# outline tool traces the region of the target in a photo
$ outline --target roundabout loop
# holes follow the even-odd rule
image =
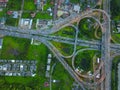
[[[74,70],[80,77],[87,78],[92,78],[97,75],[103,66],[104,65],[103,62],[101,62],[97,70],[96,69],[96,73],[95,71],[92,76],[84,75],[83,75],[78,71],[76,71],[75,65],[74,61],[75,63],[75,58],[78,53],[88,50],[93,50],[95,49],[87,48],[86,49],[82,49],[77,51],[74,55],[72,59],[72,66]]]
[[[80,50],[79,50],[73,55],[72,60],[72,66],[76,73],[80,76],[86,78],[94,78],[92,77],[98,74],[103,65],[103,63],[102,61],[97,71],[96,69],[96,72],[94,72],[93,76],[90,76],[89,77],[85,75],[83,75],[76,71],[75,68],[74,64],[75,56],[80,52],[87,50],[93,50],[95,49],[88,48]],[[91,18],[95,20],[99,25],[102,31],[103,34],[104,30],[104,29],[102,25],[99,20],[91,16],[84,16],[84,17],[79,20],[78,19],[77,26],[78,27],[80,20],[84,19],[85,18]]]
[[[76,71],[75,64],[74,66],[75,56],[80,52],[82,52],[86,50],[93,50],[95,49],[87,48],[85,49],[83,49],[76,52],[72,59],[72,66],[74,71],[75,71],[77,75],[83,78],[89,79],[93,79],[100,71],[104,66],[104,64],[105,63],[101,62],[97,70],[95,71],[97,72],[93,72],[95,73],[91,76],[86,75],[82,75],[80,72]],[[95,85],[99,85],[105,78],[105,73],[102,73],[101,76],[101,78],[95,82],[91,83],[90,83],[83,81],[80,77],[79,80],[85,85],[89,85],[90,87],[94,87]]]
[[[89,83],[84,81],[79,76],[86,78],[93,78],[93,77],[88,77],[88,76],[82,75],[80,74],[75,71],[75,67],[74,67],[74,59],[76,54],[78,51],[73,53],[73,55],[67,57],[68,58],[68,57],[72,57],[72,65],[75,72],[75,73],[77,73],[78,76],[77,76],[79,79],[80,82],[82,82],[85,85],[93,86],[94,87],[96,85],[100,84],[101,82],[103,82],[104,79],[105,79],[105,73],[103,73],[101,74],[101,78],[95,82],[92,83]],[[103,26],[100,21],[97,19],[98,18],[92,17],[92,15],[91,16],[87,16],[90,15],[87,13],[85,14],[86,16],[83,16],[84,17],[80,16],[76,18],[74,22],[71,23],[73,23],[77,21],[80,21],[81,19],[83,19],[83,18],[88,18],[89,17],[89,18],[93,18],[99,24],[103,34],[105,33],[105,31]],[[106,15],[106,17],[108,17],[108,22],[110,20],[109,17],[106,12],[103,11],[103,10],[93,10],[93,12],[92,11],[89,11],[89,13],[93,13],[93,12],[98,11],[98,12],[101,12],[104,13],[104,15]],[[102,62],[101,62],[99,67],[98,70],[96,70],[96,72],[94,74],[94,76],[97,75],[101,68],[104,68],[104,63]],[[65,25],[64,26],[62,26],[63,27],[67,26],[68,24]],[[64,55],[63,57],[65,57]],[[78,26],[78,24],[77,25]],[[81,18],[82,17],[82,18]],[[80,18],[80,19],[79,19]],[[78,23],[78,22],[77,22]],[[61,28],[61,27],[60,28]],[[75,50],[75,49],[74,49]],[[90,49],[89,49],[90,50]],[[93,50],[93,49],[92,49]],[[83,50],[84,51],[84,50]],[[62,55],[61,55],[62,56]]]
[[[72,54],[68,56],[65,56],[61,54],[61,56],[65,58],[70,58],[74,56],[72,55],[74,55],[76,51],[76,47],[78,35],[78,27],[80,20],[84,19],[85,18],[91,18],[95,20],[99,25],[103,33],[104,32],[105,32],[103,27],[100,21],[94,17],[90,16],[84,16],[83,18],[77,19],[77,27],[71,24],[67,24],[62,27],[63,28],[68,26],[73,27],[76,31],[75,39],[74,50]],[[109,17],[106,12],[105,13],[102,9],[101,12],[104,12],[107,17]],[[99,11],[99,10],[98,9],[98,11]]]
[[[86,16],[82,18],[77,22],[77,27],[78,27],[81,20],[85,18],[91,18],[95,20],[99,25],[101,29],[102,32],[104,32],[104,29],[102,25],[99,20],[94,17],[90,16]]]
[[[98,74],[101,68],[101,69],[104,68],[104,62],[101,62],[99,67],[98,70],[96,70],[96,72],[94,72],[93,76],[90,77],[90,76],[83,75],[81,74],[75,70],[74,61],[75,60],[75,56],[78,54],[78,52],[80,52],[80,51],[84,51],[84,50],[91,50],[89,47],[88,49],[83,49],[76,52],[75,55],[73,56],[73,58],[72,58],[72,65],[75,72],[80,76],[84,78],[93,78],[93,76],[94,76]],[[103,25],[101,23],[98,19],[96,19],[95,17],[92,17],[92,16],[85,16],[84,17],[79,19],[79,21],[77,22],[77,27],[78,26],[81,19],[88,18],[89,17],[89,18],[93,18],[98,23],[101,29],[103,34],[105,33]],[[98,81],[91,84],[90,82],[90,85],[93,85],[93,86],[95,85],[102,82],[105,79],[105,73],[102,73],[102,75],[101,78]],[[108,20],[110,20],[108,15],[103,11],[108,18]],[[82,81],[85,84],[85,82],[84,81]],[[93,49],[92,50],[93,50]]]
[[[84,81],[78,76],[80,75],[77,75],[75,71],[72,69],[71,68],[72,72],[75,72],[70,74],[74,74],[76,77],[76,78],[79,82],[80,83],[87,86],[93,87],[100,84],[105,78],[105,75],[103,73],[100,79],[96,82],[90,83]],[[48,41],[45,41],[50,43],[47,43],[43,42],[43,44],[45,44],[53,53],[57,55],[58,58],[61,58],[61,60],[59,59],[61,61],[65,63],[65,62],[64,58],[61,57],[59,51]],[[68,65],[64,65],[67,67],[68,67]],[[52,45],[52,49],[51,47]],[[54,53],[54,51],[55,51],[55,52]],[[63,63],[62,62],[62,64],[63,64]],[[66,64],[67,64],[67,63],[66,62]]]
[[[75,30],[75,38],[74,49],[72,54],[68,56],[66,56],[60,53],[61,56],[65,58],[69,58],[73,57],[74,53],[75,55],[77,43],[78,33],[78,28],[74,25],[70,24],[67,26],[74,28]],[[65,27],[67,27],[66,25]]]
[[[87,11],[82,14],[78,14],[72,15],[68,17],[64,20],[58,23],[51,28],[52,29],[46,30],[41,30],[37,32],[40,34],[52,34],[58,31],[64,27],[70,25],[68,24],[72,24],[79,21],[81,18],[85,18],[83,17],[90,15],[88,16],[93,16],[94,11],[95,12],[99,12],[104,14],[103,15],[107,17],[108,21],[110,21],[110,17],[109,16],[104,10],[98,9],[93,9],[88,11]]]

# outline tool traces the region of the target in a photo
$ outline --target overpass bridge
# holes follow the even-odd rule
[[[105,86],[101,86],[104,88],[101,90],[111,90],[111,77],[112,63],[110,56],[110,43],[111,35],[110,31],[111,33],[110,22],[111,22],[110,17],[110,0],[103,0],[103,10],[107,13],[108,13],[109,18],[107,18],[106,22],[107,23],[102,26],[105,27],[105,31],[106,29],[105,34],[104,36],[106,37],[102,40],[105,40],[103,41],[104,43],[104,48],[105,50],[104,55],[102,55],[104,59],[105,65],[105,75],[106,73],[105,83],[103,85]],[[104,18],[106,18],[105,15]]]
[[[53,40],[53,41],[65,43],[74,45],[75,52],[76,52],[76,48],[75,47],[79,45],[80,46],[84,46],[92,48],[94,50],[100,50],[102,55],[102,59],[105,65],[105,76],[102,78],[101,79],[100,84],[104,79],[104,77],[108,76],[110,80],[109,71],[109,66],[108,68],[110,56],[110,52],[116,52],[116,49],[119,53],[120,48],[120,44],[110,44],[110,31],[109,33],[110,27],[110,20],[108,15],[105,11],[98,9],[93,9],[89,11],[86,11],[82,14],[78,14],[74,13],[70,15],[70,16],[63,20],[57,21],[55,21],[55,23],[53,27],[51,29],[47,30],[26,30],[16,27],[1,25],[0,26],[0,34],[11,36],[19,37],[22,38],[26,38],[30,39],[32,38],[39,41],[43,43],[49,48],[62,64],[69,73],[80,85],[84,90],[84,85],[89,85],[87,86],[91,87],[95,86],[97,82],[93,84],[83,82],[71,67],[66,63],[64,59],[61,55],[60,53],[49,41]],[[79,39],[77,35],[78,33],[76,29],[78,29],[77,27],[81,19],[85,18],[89,18],[87,17],[95,19],[96,21],[100,26],[102,30],[102,40],[100,41],[91,41],[83,40]],[[71,38],[56,36],[55,36],[50,35],[58,31],[62,28],[66,27],[68,26],[73,27],[76,31],[75,38]],[[95,15],[96,12],[103,14],[103,16],[107,18],[107,21],[104,17],[104,24],[98,20],[96,16],[95,18],[96,13]],[[77,21],[77,26],[71,25],[75,23],[76,23]],[[105,78],[105,80],[109,81],[108,78]],[[108,26],[107,28],[105,24],[108,24]],[[104,72],[103,73],[104,75]]]
[[[26,38],[30,39],[34,37],[38,37],[35,39],[38,40],[41,38],[45,39],[49,41],[54,41],[62,43],[70,44],[74,45],[75,41],[75,39],[66,37],[59,36],[47,35],[32,34],[31,35],[32,30],[28,30],[30,31],[28,33],[26,30],[22,30],[23,32],[20,31],[16,29],[16,30],[17,31],[14,30],[13,32],[12,28],[13,28],[15,29],[14,27],[7,29],[0,29],[0,33],[4,35],[13,36],[13,37]],[[79,46],[83,46],[92,48],[97,50],[101,50],[101,45],[102,45],[101,41],[97,40],[91,40],[93,41],[88,40],[90,41],[87,40],[77,39],[77,45]],[[113,42],[110,46],[110,50],[112,51],[116,51],[120,50],[120,44],[113,44]],[[22,33],[25,31],[26,33]]]

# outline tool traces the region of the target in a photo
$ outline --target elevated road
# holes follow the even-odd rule
[[[105,35],[102,35],[106,38],[102,39],[105,41],[103,41],[104,43],[103,48],[105,51],[103,55],[103,59],[105,63],[105,71],[106,75],[105,82],[105,88],[103,89],[107,90],[111,90],[111,75],[112,63],[110,59],[110,41],[111,37],[110,30],[111,32],[110,24],[110,20],[111,22],[110,17],[110,0],[103,0],[103,10],[107,12],[105,13],[108,13],[109,17],[107,19],[104,15],[104,17],[106,20],[106,24],[103,25],[104,28],[105,26]]]
[[[83,85],[82,82],[80,82],[79,78],[75,72],[73,70],[65,61],[61,56],[59,51],[49,42],[47,41],[42,42],[51,50],[56,57],[61,63],[64,67],[74,79],[77,83],[81,86],[82,90],[86,90],[85,89]]]
[[[48,34],[52,34],[67,26],[70,26],[68,25],[73,24],[77,22],[78,23],[79,23],[81,19],[88,17],[95,16],[96,11],[97,12],[102,13],[106,15],[108,14],[104,11],[100,9],[92,9],[88,11],[86,11],[80,14],[74,13],[69,16],[68,17],[64,19],[60,19],[56,20],[52,28],[44,30],[31,30],[33,29],[29,30],[26,30],[26,31],[23,29],[21,29],[16,27],[8,26],[3,27],[5,26],[1,26],[1,30],[2,28],[7,29],[8,29],[8,28],[12,30],[16,30],[20,31],[24,33],[27,31],[27,32],[31,32],[33,34],[45,34],[43,35]]]
[[[70,16],[63,20],[56,20],[54,25],[51,29],[47,30],[25,30],[20,28],[9,26],[0,25],[0,34],[11,36],[19,37],[22,38],[26,38],[30,39],[32,38],[41,42],[45,44],[53,53],[56,57],[61,63],[69,73],[79,84],[83,89],[84,90],[83,84],[90,86],[91,86],[91,84],[86,84],[85,82],[83,83],[79,77],[65,61],[61,54],[49,41],[53,40],[53,41],[65,43],[72,44],[74,45],[74,51],[73,55],[76,51],[76,47],[77,45],[82,46],[86,46],[96,50],[101,50],[102,58],[102,59],[105,64],[105,77],[106,75],[105,84],[105,90],[110,90],[110,73],[110,68],[109,63],[111,66],[110,57],[110,51],[114,52],[117,51],[119,52],[120,48],[120,45],[118,44],[111,44],[110,46],[110,20],[109,16],[105,11],[98,9],[92,9],[92,10],[84,12],[83,14],[78,14],[74,13],[70,15]],[[100,41],[93,41],[79,40],[77,36],[78,32],[76,32],[76,34],[74,38],[69,38],[57,36],[53,36],[49,35],[52,34],[67,26],[73,26],[70,24],[79,23],[81,19],[85,18],[87,17],[94,18],[99,24],[102,30],[102,40]],[[104,24],[102,25],[100,21],[94,17],[96,12],[103,14],[104,20]],[[100,82],[103,82],[101,81],[105,78],[102,78]],[[97,85],[96,84],[93,85],[92,83],[92,86]],[[103,74],[104,76],[104,73]]]
[[[24,31],[22,32],[20,31],[19,33],[19,30],[17,31],[12,30],[12,27],[9,31],[8,27],[7,29],[0,29],[0,33],[4,35],[12,36],[22,38],[26,38],[30,39],[34,36],[38,37],[37,41],[38,40],[41,38],[43,38],[50,41],[54,41],[63,43],[70,44],[74,45],[75,41],[75,39],[71,38],[64,37],[60,36],[56,36],[46,35],[32,34],[31,33],[26,31],[24,32],[26,33],[23,33]],[[101,43],[102,45],[101,41],[93,40],[95,41],[89,41],[85,40],[77,39],[77,43],[75,43],[79,46],[89,47],[97,50],[101,50]],[[111,51],[116,51],[120,50],[120,44],[111,44],[110,47]]]

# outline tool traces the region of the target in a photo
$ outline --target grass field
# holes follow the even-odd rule
[[[101,52],[92,50],[90,51],[87,50],[79,53],[78,54],[75,59],[75,66],[76,68],[79,67],[79,69],[83,69],[85,73],[86,72],[91,71],[93,72],[93,58],[95,54],[98,54],[100,57],[100,53]]]
[[[36,7],[34,3],[34,0],[24,0],[24,8],[22,9],[26,10],[30,11],[28,10],[32,11],[36,10]]]
[[[7,16],[6,15],[6,9],[2,9],[4,10],[0,11],[0,18],[3,17]]]
[[[30,45],[30,40],[17,38],[13,37],[5,37],[4,39],[2,52],[0,56],[2,58],[0,59],[5,59],[9,60],[13,59],[18,60],[37,60],[38,64],[37,62],[37,70],[36,74],[37,73],[36,77],[4,77],[4,80],[5,84],[3,86],[7,84],[8,86],[12,85],[14,88],[14,83],[16,87],[16,84],[22,85],[25,89],[26,87],[33,88],[38,88],[38,85],[40,89],[40,86],[43,87],[43,85],[46,79],[44,76],[45,76],[45,69],[47,57],[48,51],[48,49],[42,44],[38,46]],[[19,88],[18,90],[20,90]],[[25,90],[24,88],[23,90]]]
[[[20,10],[21,8],[22,0],[9,0],[9,2],[7,4],[7,9],[10,10]]]
[[[82,19],[79,23],[79,29],[78,38],[87,40],[91,40],[95,39],[96,40],[100,40],[98,39],[101,38],[102,32],[101,33],[101,28],[100,27],[96,25],[95,27],[95,23],[96,24],[94,19],[88,18],[84,18],[86,19]],[[96,37],[100,37],[98,38]],[[96,33],[95,34],[95,32],[96,32]]]
[[[67,56],[72,54],[74,49],[74,46],[69,44],[56,42],[55,41],[51,41],[54,46],[59,50],[62,55]]]
[[[55,69],[54,73],[53,71],[53,77],[52,75],[53,79],[61,81],[59,83],[55,83],[51,84],[53,85],[53,90],[71,90],[72,84],[74,81],[68,73],[63,67],[60,63],[57,63]]]
[[[19,19],[18,21],[18,19],[9,17],[8,19],[7,17],[5,24],[12,26],[18,26]]]
[[[114,43],[120,43],[120,33],[115,33],[117,34],[113,34],[112,37]]]
[[[1,90],[49,90],[49,87],[44,87],[44,82],[49,82],[49,78],[48,80],[45,76],[46,65],[47,61],[47,56],[50,52],[45,45],[41,44],[37,46],[33,45],[30,45],[30,40],[21,38],[10,37],[6,36],[8,37],[4,37],[3,43],[3,47],[0,55],[1,59],[9,60],[13,59],[18,60],[37,60],[37,69],[36,74],[38,74],[34,77],[10,77],[0,76],[0,86]],[[57,64],[54,70],[53,75],[53,79],[60,80],[60,83],[53,83],[52,86],[53,90],[57,90],[55,89],[60,88],[59,90],[70,90],[72,83],[74,80],[70,77],[68,73],[63,67],[57,60],[58,59],[53,58],[52,61],[53,65],[56,61],[57,63]],[[69,85],[70,87],[67,86]]]
[[[65,37],[71,38],[75,38],[76,32],[76,30],[74,28],[70,27],[67,27],[63,28],[57,32],[53,34],[53,35]]]
[[[118,57],[115,57],[112,63],[112,69],[111,78],[112,82],[111,80],[111,86],[112,90],[117,90],[118,86],[118,70],[117,66],[118,68],[118,63],[120,63],[120,58],[119,60],[120,56],[116,56]]]

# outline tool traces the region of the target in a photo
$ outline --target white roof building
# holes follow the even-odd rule
[[[47,65],[47,71],[50,71],[50,65]]]
[[[28,18],[24,19],[20,19],[19,24],[20,27],[24,29],[31,29],[32,23],[33,20],[31,19],[26,19]]]
[[[13,18],[18,18],[19,14],[18,11],[13,11],[12,15],[13,13]]]
[[[16,60],[11,60],[12,63],[16,62],[14,61]]]
[[[37,74],[32,74],[32,78],[33,77]]]
[[[74,5],[73,10],[78,13],[80,12],[80,7],[77,3],[77,5]]]
[[[12,76],[12,73],[9,73],[9,76]]]
[[[97,58],[97,63],[100,63],[100,58]]]
[[[48,58],[47,63],[48,64],[52,63],[51,62],[51,59]]]
[[[22,72],[23,68],[23,65],[20,65],[20,69]]]
[[[4,39],[0,38],[0,49],[2,49],[3,40]]]
[[[98,80],[100,78],[100,74],[97,74],[96,77]]]
[[[4,72],[5,71],[7,70],[7,66],[5,65],[4,64],[2,68]]]
[[[50,54],[48,54],[48,58],[51,58],[53,56]]]
[[[50,74],[47,70],[45,76],[46,77],[48,77],[46,78],[50,77]]]

